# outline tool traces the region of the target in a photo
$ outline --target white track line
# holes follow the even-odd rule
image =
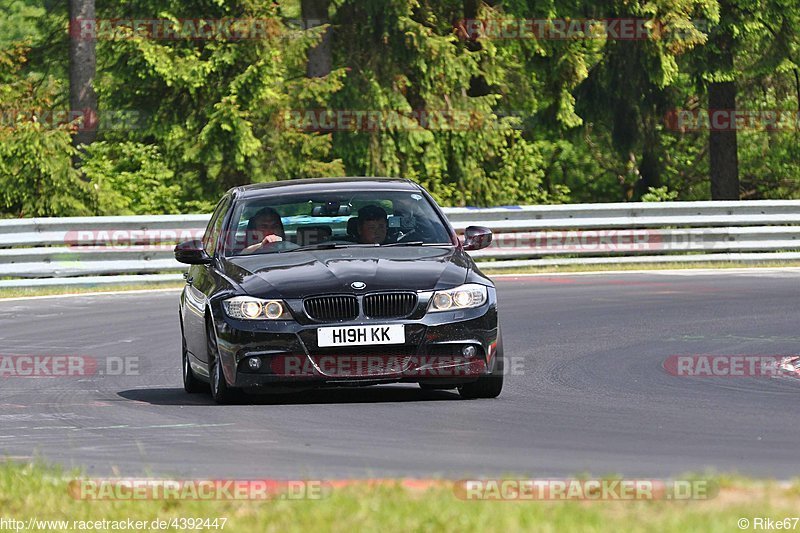
[[[672,269],[634,270],[600,271],[559,272],[537,273],[495,274],[487,275],[493,279],[504,279],[524,277],[580,276],[605,275],[644,274],[673,275],[683,275],[687,276],[696,275],[717,275],[721,273],[744,274],[796,274],[800,275],[800,267],[752,267],[750,268],[744,267],[742,268],[736,268]]]
[[[32,300],[56,298],[66,298],[92,296],[123,295],[133,295],[153,293],[158,293],[179,292],[183,288],[166,288],[162,289],[137,289],[131,290],[109,291],[88,292],[78,293],[72,293],[53,295],[30,296],[20,297],[4,298],[0,297],[0,304],[7,302]]]

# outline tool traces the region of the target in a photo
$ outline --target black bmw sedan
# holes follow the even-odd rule
[[[296,180],[237,187],[225,194],[213,213],[202,241],[186,241],[175,247],[175,259],[190,266],[180,301],[184,390],[191,393],[209,389],[216,402],[227,403],[242,392],[272,392],[327,386],[341,387],[407,382],[431,389],[457,389],[463,398],[495,398],[503,386],[503,354],[495,287],[465,252],[489,246],[492,236],[489,229],[475,226],[466,229],[463,244],[438,206],[424,189],[410,180],[374,178],[329,178]]]

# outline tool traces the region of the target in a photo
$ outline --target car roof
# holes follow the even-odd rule
[[[232,190],[237,197],[257,197],[271,192],[280,194],[303,193],[330,192],[354,190],[383,190],[419,191],[421,187],[409,179],[380,177],[332,177],[330,178],[313,178],[293,179],[264,183],[253,184],[237,187]]]

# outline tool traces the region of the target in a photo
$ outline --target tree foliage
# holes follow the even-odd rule
[[[97,41],[98,140],[84,151],[75,169],[70,141],[82,122],[31,119],[67,108],[69,20],[65,3],[48,0],[0,0],[0,158],[1,212],[6,216],[206,212],[224,190],[240,184],[329,175],[376,175],[408,177],[426,186],[442,204],[477,206],[582,201],[708,199],[710,190],[708,129],[678,129],[669,119],[677,109],[703,114],[710,82],[735,80],[738,108],[752,112],[800,110],[800,6],[789,0],[577,0],[318,0],[313,8],[328,7],[326,21],[304,24],[300,0],[166,0],[96,1],[97,18],[186,21],[235,19],[261,21],[268,31],[253,39],[211,38],[148,39],[131,35]],[[742,198],[800,198],[798,125],[796,121],[773,131],[746,127],[737,133]],[[552,20],[631,19],[646,21],[649,38],[632,40],[573,35],[568,39],[504,38],[488,33],[467,35],[465,19],[485,20],[548,19]],[[377,112],[377,125],[363,127],[310,125],[296,118]],[[325,36],[332,69],[321,77],[308,77],[308,54]],[[723,30],[734,36],[733,67],[720,67],[717,33]]]

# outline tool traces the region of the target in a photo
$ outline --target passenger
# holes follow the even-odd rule
[[[381,244],[386,240],[388,228],[387,213],[383,208],[375,205],[367,205],[359,210],[357,227],[358,231],[359,242],[365,244]]]

